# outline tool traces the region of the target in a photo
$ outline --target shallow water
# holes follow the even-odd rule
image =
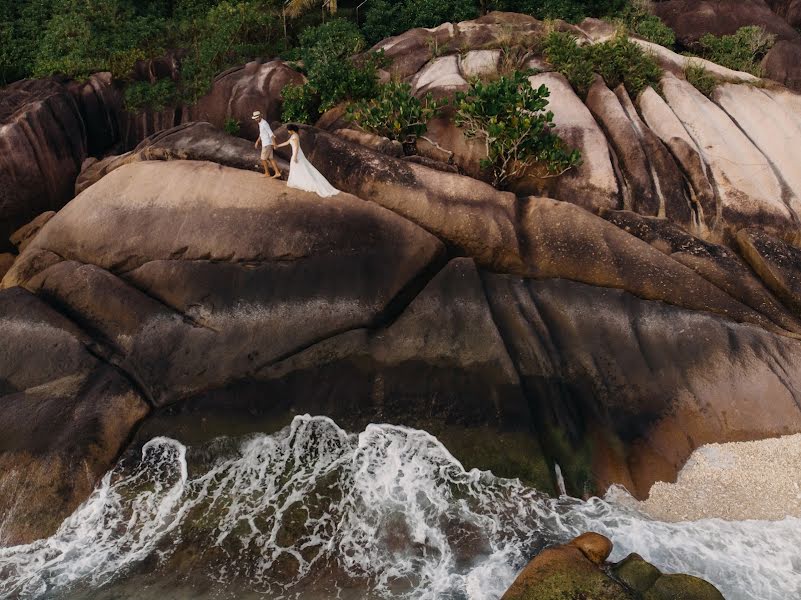
[[[613,490],[604,500],[551,499],[513,480],[499,479],[486,472],[466,471],[434,437],[422,431],[387,425],[370,425],[360,434],[347,434],[328,418],[303,416],[277,434],[218,440],[199,448],[188,448],[173,439],[157,438],[146,444],[138,461],[119,464],[53,537],[29,545],[0,548],[0,597],[50,599],[281,598],[303,600],[335,598],[498,599],[528,559],[545,546],[591,530],[605,534],[615,542],[614,561],[635,551],[667,572],[692,573],[715,583],[729,600],[782,600],[801,597],[801,520],[729,522],[710,520],[687,523],[659,523],[636,511],[624,490]]]

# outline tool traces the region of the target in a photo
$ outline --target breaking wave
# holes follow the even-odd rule
[[[370,425],[360,434],[348,434],[328,418],[301,416],[280,433],[222,440],[191,449],[170,438],[154,438],[143,447],[140,460],[123,462],[105,477],[89,499],[49,538],[29,545],[0,548],[0,596],[6,598],[137,598],[279,598],[303,600],[330,598],[498,599],[527,561],[544,547],[592,529],[613,539],[615,561],[634,551],[667,572],[691,573],[715,583],[729,600],[784,600],[801,596],[801,521],[793,518],[777,522],[708,520],[685,523],[662,523],[635,511],[624,491],[614,490],[603,500],[552,499],[518,482],[476,470],[466,471],[436,438],[423,431],[388,425]]]

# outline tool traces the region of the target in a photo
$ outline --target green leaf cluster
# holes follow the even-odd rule
[[[676,41],[675,33],[658,17],[651,12],[651,0],[631,0],[628,4],[615,19],[627,27],[629,31],[649,41],[670,48],[674,48]]]
[[[475,0],[371,0],[368,4],[362,29],[367,40],[372,44],[410,29],[420,27],[436,27],[446,22],[456,22],[476,18],[480,12],[479,2]]]
[[[492,169],[494,186],[505,187],[511,180],[524,174],[533,172],[542,177],[558,175],[581,163],[579,151],[567,148],[564,142],[553,130],[553,113],[546,110],[550,93],[545,85],[533,89],[527,74],[518,71],[488,83],[475,80],[471,82],[469,91],[457,93],[454,101],[455,123],[464,129],[466,136],[484,141],[487,156],[482,163],[483,168]]]
[[[318,119],[320,114],[319,108],[320,104],[319,92],[313,87],[307,83],[303,85],[297,85],[291,84],[284,87],[282,91],[282,118],[285,122],[304,123],[312,123]]]
[[[412,95],[410,84],[395,82],[391,82],[380,86],[376,97],[349,105],[346,116],[364,130],[407,144],[412,144],[416,138],[424,134],[428,123],[447,101],[435,101],[429,93],[422,100]]]
[[[748,26],[740,28],[734,35],[717,36],[710,34],[704,35],[697,44],[697,52],[700,56],[718,64],[735,70],[747,72],[760,77],[762,73],[760,61],[775,44],[776,38],[774,34],[767,33],[765,29],[759,26]]]
[[[575,37],[568,33],[553,31],[545,39],[545,57],[554,68],[565,76],[579,95],[586,97],[595,75],[599,73],[609,87],[614,88],[622,83],[632,97],[636,97],[644,88],[650,86],[658,88],[662,73],[654,57],[622,33],[603,43],[579,45]]]
[[[302,33],[300,55],[308,82],[299,90],[293,88],[286,90],[282,117],[287,121],[312,123],[324,112],[344,101],[355,101],[374,97],[377,93],[377,72],[384,59],[382,53],[370,53],[352,59],[352,55],[362,50],[366,44],[363,36],[354,23],[341,19],[336,19],[310,29]]]

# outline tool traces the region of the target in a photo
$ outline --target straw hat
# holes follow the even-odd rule
[[[261,119],[262,115],[260,111],[254,111],[252,115],[252,120],[257,120]]]

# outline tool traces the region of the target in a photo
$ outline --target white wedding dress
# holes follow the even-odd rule
[[[315,193],[322,197],[330,197],[339,193],[339,190],[332,186],[322,174],[309,162],[300,146],[298,135],[292,135],[289,140],[292,150],[292,155],[289,174],[287,182],[287,186],[293,188]]]

